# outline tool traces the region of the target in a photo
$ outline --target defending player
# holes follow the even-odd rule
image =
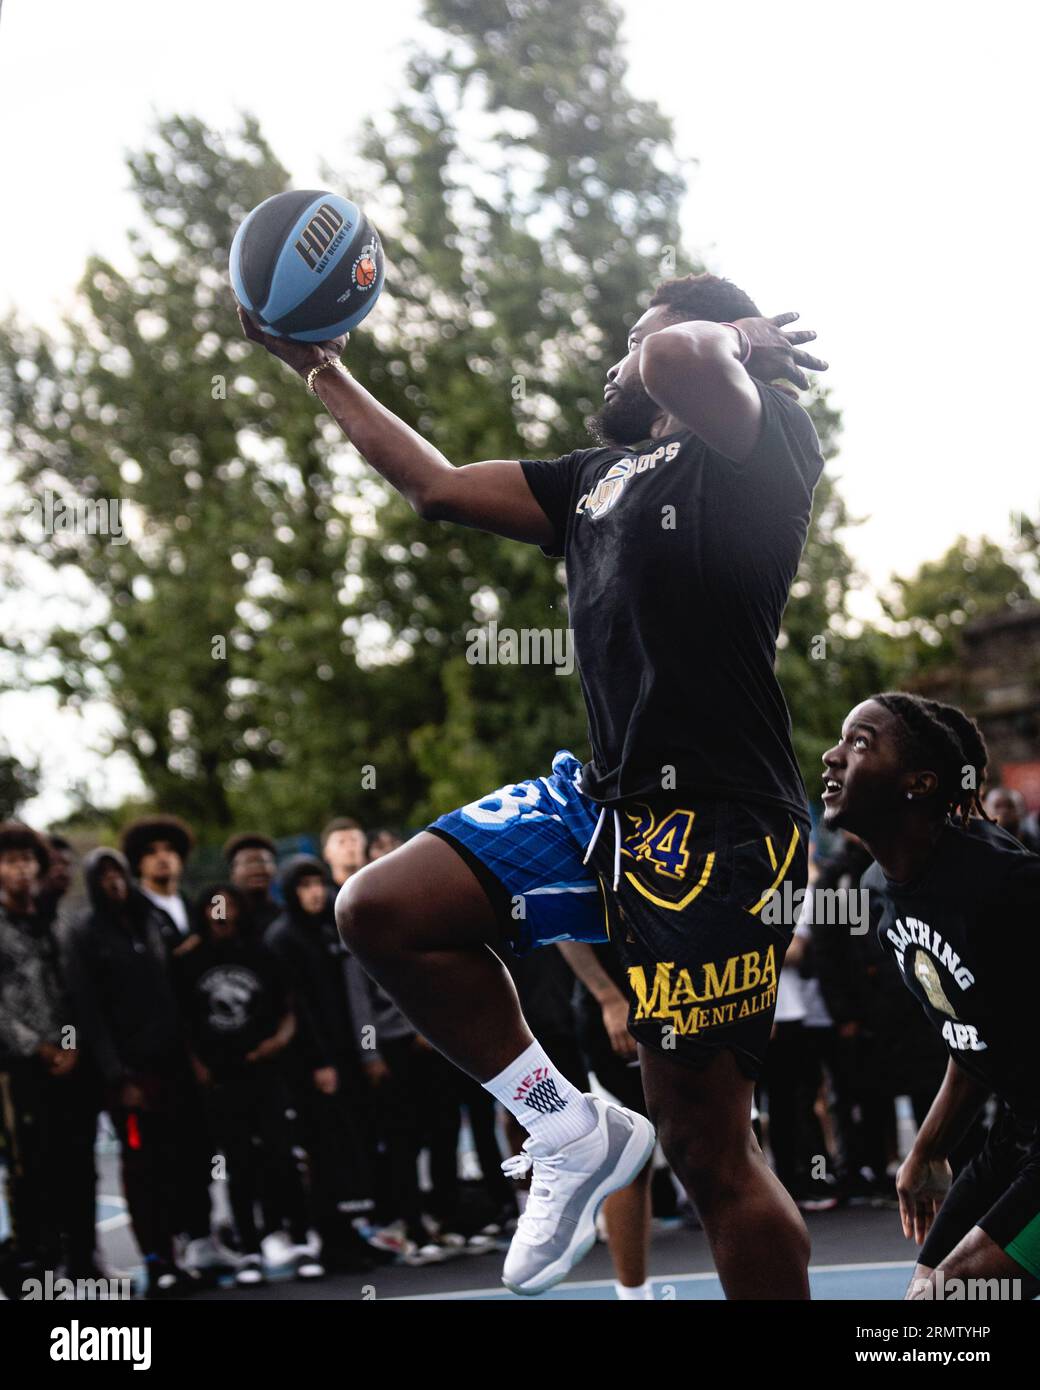
[[[1040,1054],[1034,1027],[1040,960],[1040,859],[986,818],[978,798],[988,756],[978,725],[955,707],[903,693],[887,693],[865,700],[847,716],[839,743],[824,754],[824,824],[859,834],[877,861],[863,876],[880,941],[894,955],[905,982],[945,1040],[950,1054],[945,1080],[896,1179],[904,1233],[923,1245],[907,1298],[937,1297],[937,1269],[948,1279],[1021,1279],[1025,1299],[1040,1291]],[[963,1168],[952,1186],[947,1155],[992,1091],[1001,1102],[1001,1110],[980,1154]]]
[[[457,467],[379,403],[336,362],[344,341],[312,346],[266,336],[243,314],[244,332],[303,375],[365,459],[428,520],[452,521],[532,544],[566,560],[569,608],[593,754],[588,764],[559,752],[548,776],[510,785],[450,814],[352,879],[339,896],[338,919],[343,937],[426,1037],[494,1094],[529,1132],[524,1162],[533,1167],[531,1197],[507,1258],[503,1278],[517,1292],[538,1293],[560,1280],[591,1243],[596,1206],[638,1173],[653,1147],[647,1119],[581,1094],[557,1070],[528,1030],[494,946],[504,931],[520,950],[560,939],[613,940],[625,965],[648,1105],[667,1157],[696,1202],[728,1297],[807,1297],[808,1236],[796,1207],[769,1170],[750,1128],[752,1090],[769,1036],[779,968],[793,925],[770,926],[761,907],[786,878],[799,887],[806,879],[807,803],[791,745],[789,716],[773,670],[780,620],[799,561],[822,461],[812,421],[775,377],[809,386],[803,371],[826,366],[800,348],[814,333],[781,331],[796,315],[764,319],[743,291],[708,275],[664,282],[630,332],[628,355],[609,370],[597,430],[601,444],[554,460],[497,460]]]

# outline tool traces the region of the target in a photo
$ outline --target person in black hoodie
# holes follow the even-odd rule
[[[152,904],[132,886],[128,863],[118,851],[101,847],[84,860],[84,876],[92,908],[69,932],[67,943],[67,976],[84,1046],[103,1077],[108,1110],[120,1140],[124,1189],[135,1236],[145,1261],[149,1298],[188,1291],[193,1281],[174,1261],[173,1244],[180,1207],[178,1188],[183,1156],[184,1114],[192,1110],[192,1080],[180,1026],[178,1008],[161,921]]]
[[[280,882],[286,909],[268,928],[263,941],[283,965],[299,1025],[292,1050],[293,1090],[299,1102],[311,1164],[311,1194],[314,1224],[322,1239],[323,1262],[328,1269],[353,1270],[368,1267],[367,1256],[349,1218],[369,1212],[373,1206],[364,1119],[364,1088],[353,1037],[345,973],[346,953],[337,931],[323,864],[312,856],[298,855],[287,862]]]
[[[197,901],[195,916],[200,945],[176,961],[176,976],[193,1069],[207,1104],[213,1135],[227,1162],[230,1202],[244,1258],[236,1274],[236,1283],[257,1284],[264,1277],[255,1203],[262,1201],[265,1235],[280,1228],[287,1217],[292,1241],[298,1246],[306,1244],[307,1230],[304,1189],[292,1152],[293,1141],[287,1114],[291,1104],[283,1072],[284,1054],[296,1028],[280,964],[265,946],[246,932],[247,910],[242,894],[229,883],[206,888]],[[298,1278],[315,1277],[324,1271],[312,1258],[301,1256],[295,1265]]]
[[[19,1298],[23,1280],[57,1264],[64,1245],[71,1277],[95,1277],[93,1135],[77,1124],[85,1107],[82,1062],[52,927],[53,907],[38,892],[50,865],[47,843],[26,825],[11,821],[0,824],[0,1103],[7,1132],[12,1243],[2,1282]]]

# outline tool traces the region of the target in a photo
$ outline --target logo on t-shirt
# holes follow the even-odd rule
[[[660,446],[652,452],[613,462],[596,484],[594,488],[580,497],[576,507],[576,515],[589,515],[594,521],[599,519],[615,507],[630,479],[654,468],[657,462],[674,460],[682,445],[678,440],[666,446]]]
[[[208,1008],[208,1025],[215,1032],[236,1032],[245,1027],[249,1020],[250,1007],[255,996],[260,992],[261,982],[253,971],[241,966],[214,966],[199,980],[199,987],[206,997]]]

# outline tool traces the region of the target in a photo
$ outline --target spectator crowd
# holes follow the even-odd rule
[[[181,891],[195,838],[179,817],[152,813],[125,827],[119,848],[94,848],[78,865],[70,841],[14,821],[0,823],[0,1152],[5,1170],[10,1232],[0,1252],[0,1285],[9,1298],[47,1269],[86,1281],[103,1278],[96,1223],[99,1115],[105,1114],[118,1143],[123,1191],[149,1297],[177,1296],[214,1279],[249,1286],[273,1276],[315,1280],[334,1273],[365,1273],[381,1262],[436,1263],[454,1254],[496,1248],[514,1225],[522,1195],[500,1170],[505,1148],[515,1152],[522,1138],[480,1085],[451,1065],[423,1039],[341,943],[334,920],[335,894],[354,873],[401,842],[390,830],[368,834],[351,818],[334,818],[321,833],[321,855],[293,854],[279,864],[275,843],[263,833],[237,833],[224,847],[225,873],[190,899]],[[899,1155],[895,1099],[905,1096],[919,1124],[942,1080],[946,1053],[873,936],[811,910],[823,888],[852,897],[870,860],[861,844],[848,836],[816,854],[813,883],[781,975],[773,1037],[759,1091],[759,1129],[782,1181],[806,1210],[895,1199],[890,1174]],[[635,1068],[614,999],[600,1007],[572,975],[564,954],[553,948],[509,961],[526,1014],[556,1063],[579,1084],[612,1050]],[[990,814],[1035,852],[1040,842],[1016,795],[997,788],[986,802]],[[667,1170],[659,1168],[653,1186],[655,1215],[695,1223],[697,1217]],[[458,1162],[464,1118],[473,1162],[464,1180]],[[87,904],[77,913],[68,907],[78,866]],[[982,1134],[969,1133],[961,1147],[968,1157]]]

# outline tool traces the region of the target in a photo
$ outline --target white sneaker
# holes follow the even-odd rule
[[[538,1295],[562,1280],[594,1244],[596,1233],[595,1219],[599,1206],[608,1195],[632,1182],[652,1155],[655,1143],[655,1129],[645,1117],[589,1094],[586,1099],[596,1112],[597,1124],[589,1134],[564,1146],[559,1152],[545,1155],[531,1138],[526,1141],[521,1154],[506,1160],[501,1167],[507,1175],[518,1179],[532,1171],[530,1195],[507,1254],[502,1277],[504,1284],[518,1294]]]
[[[214,1274],[237,1271],[241,1257],[223,1245],[213,1234],[206,1237],[193,1239],[187,1245],[183,1262],[188,1271],[198,1275]]]
[[[235,1275],[235,1283],[240,1286],[255,1286],[264,1282],[264,1274],[261,1256],[255,1253],[244,1256]]]
[[[308,1245],[292,1246],[292,1256],[291,1261],[295,1277],[299,1280],[304,1281],[321,1279],[325,1277],[326,1270],[320,1259]]]
[[[295,1248],[287,1233],[283,1231],[274,1231],[265,1236],[261,1242],[261,1248],[263,1263],[267,1270],[284,1270],[290,1266]]]

